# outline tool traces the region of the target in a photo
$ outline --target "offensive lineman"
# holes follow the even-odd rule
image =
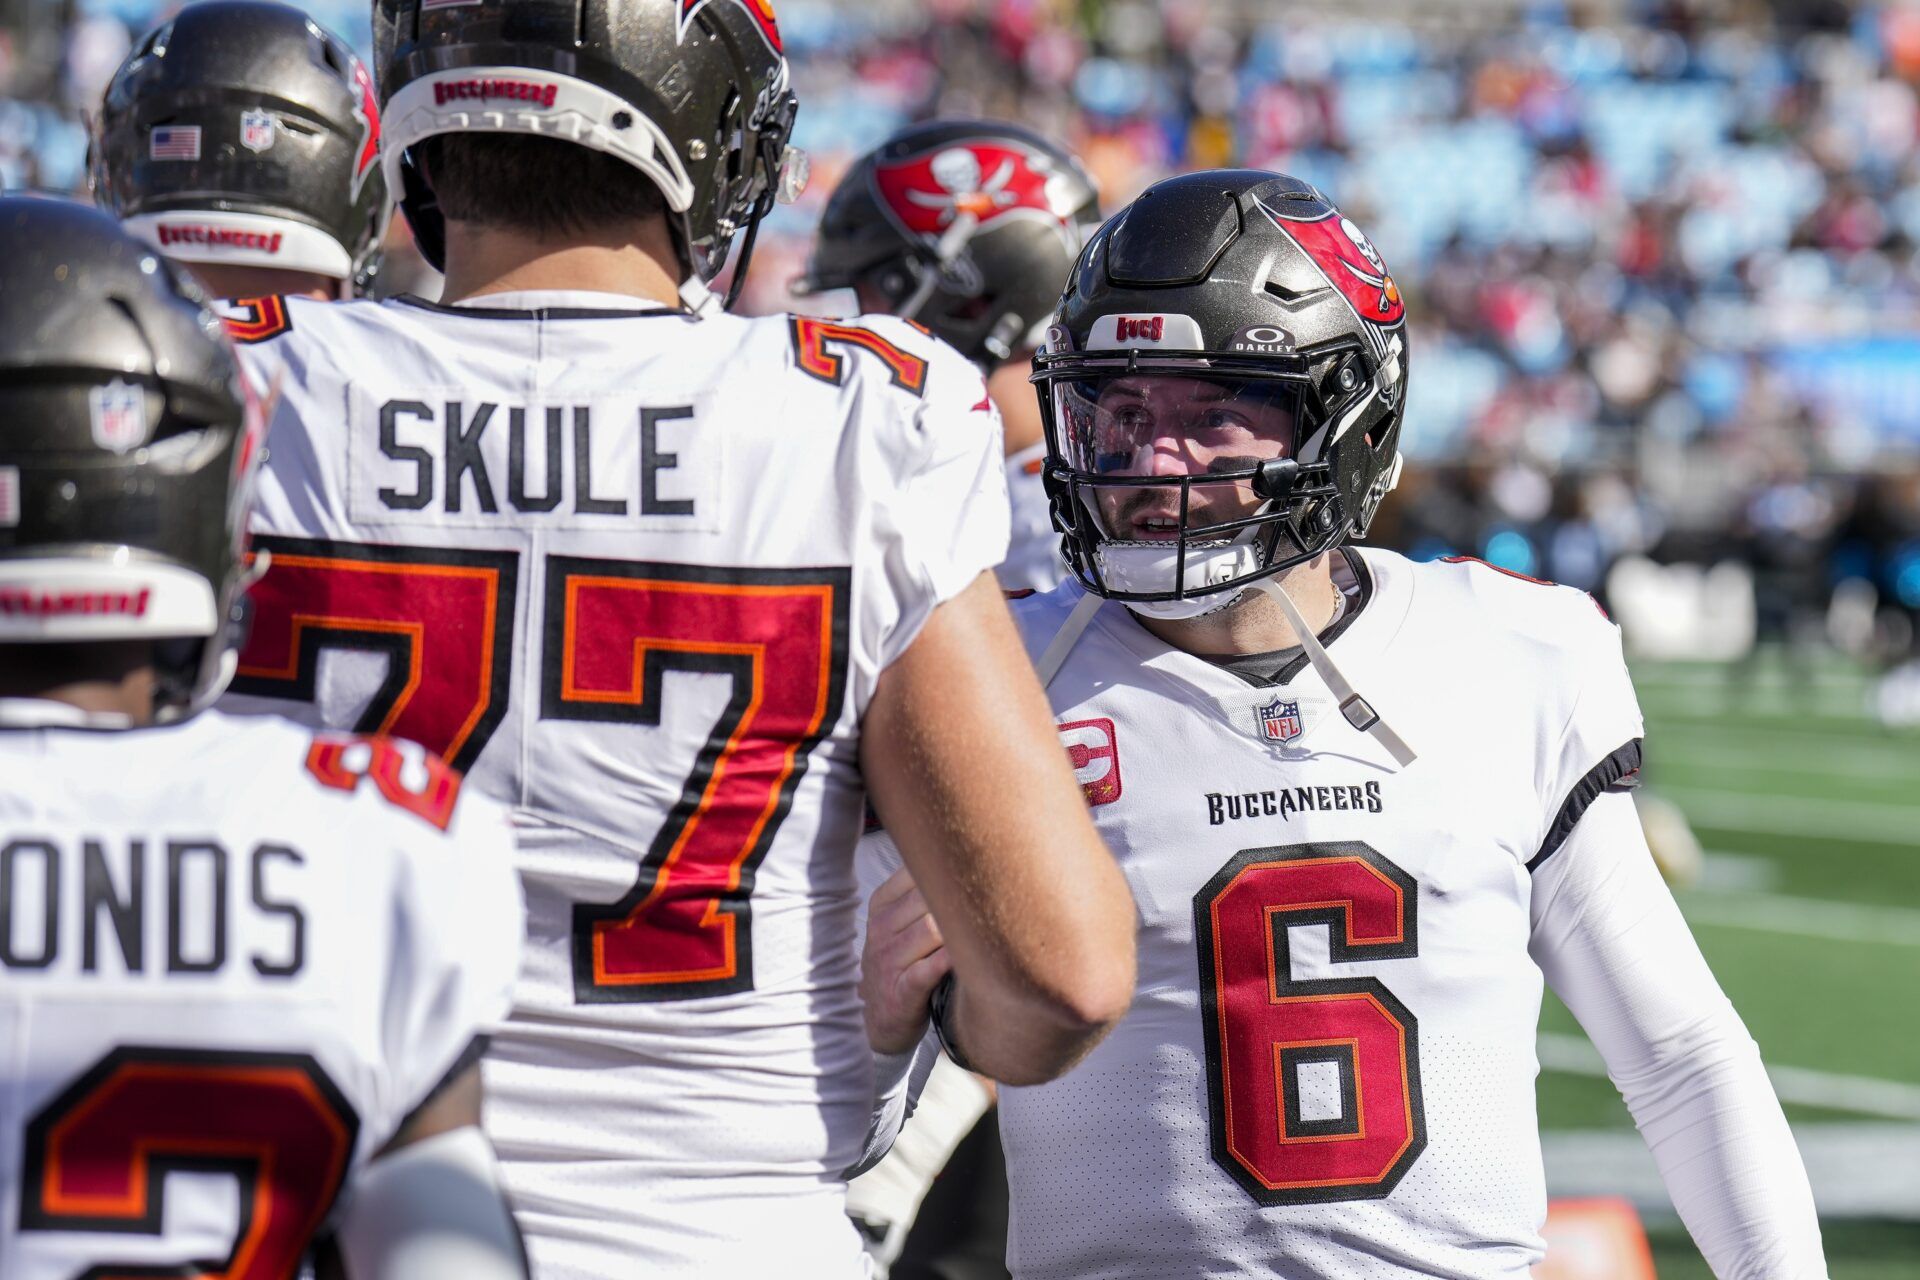
[[[806,275],[793,286],[801,294],[850,289],[862,311],[895,315],[923,325],[980,366],[1002,423],[1012,521],[1009,551],[995,575],[1007,590],[1049,590],[1066,572],[1041,477],[1045,446],[1030,364],[1079,250],[1099,222],[1097,194],[1078,160],[1063,148],[1019,126],[987,121],[947,120],[907,126],[853,164],[826,206]],[[992,1085],[942,1062],[934,1067],[910,1124],[885,1161],[849,1186],[849,1207],[883,1268],[899,1255],[920,1204],[959,1143],[977,1147],[983,1179],[945,1178],[942,1189],[969,1197],[968,1218],[980,1220],[984,1239],[967,1246],[996,1259],[1004,1255],[1005,1186],[992,1107]]]
[[[187,7],[140,39],[110,82],[94,127],[91,179],[96,200],[134,234],[192,272],[215,298],[245,300],[228,318],[238,337],[272,325],[267,298],[279,295],[331,301],[363,292],[377,271],[391,204],[379,159],[379,120],[372,79],[348,46],[298,9],[264,0],[207,0]]]
[[[0,198],[0,294],[10,302],[0,326],[0,976],[0,1273],[13,1280],[144,1274],[290,1278],[323,1230],[351,1280],[524,1280],[525,1259],[480,1129],[478,1046],[509,1005],[522,924],[506,814],[416,748],[204,712],[233,670],[246,518],[262,425],[214,319],[159,260],[100,213],[52,200]]]
[[[1225,170],[1163,181],[1100,231],[1079,263],[1037,374],[1049,436],[1049,472],[1076,581],[1015,606],[1098,824],[1121,860],[1143,914],[1139,987],[1124,1023],[1070,1078],[1000,1095],[1014,1216],[1009,1264],[1022,1279],[1252,1275],[1304,1280],[1521,1280],[1539,1258],[1546,1205],[1534,1107],[1535,1041],[1543,978],[1577,1015],[1602,1053],[1701,1252],[1725,1280],[1795,1280],[1826,1275],[1811,1191],[1755,1046],[1711,975],[1649,857],[1627,789],[1638,775],[1642,724],[1615,629],[1585,595],[1464,561],[1423,564],[1353,547],[1399,474],[1398,433],[1407,384],[1403,301],[1370,241],[1308,185],[1270,173]],[[945,1037],[965,1057],[965,1028]]]
[[[235,690],[335,725],[380,726],[442,750],[483,790],[514,803],[531,943],[514,1013],[487,1060],[488,1120],[541,1278],[864,1273],[864,1258],[844,1211],[844,1175],[892,1136],[874,1112],[904,1089],[905,1060],[873,1061],[856,988],[854,846],[868,789],[947,925],[949,948],[908,981],[921,996],[952,967],[955,1019],[975,1036],[981,1070],[1026,1083],[1052,1077],[1083,1054],[1122,1010],[1132,981],[1132,904],[1077,795],[991,576],[1008,536],[997,421],[978,373],[945,346],[897,320],[738,319],[724,314],[706,284],[798,175],[787,142],[796,105],[772,7],[763,0],[520,0],[476,6],[407,1],[375,10],[387,173],[427,257],[446,272],[446,303],[286,304],[281,329],[245,349],[262,385],[285,379],[257,528],[273,557]]]
[[[1084,240],[1100,223],[1097,193],[1076,156],[1025,128],[997,122],[952,120],[910,125],[853,164],[827,204],[806,275],[794,287],[803,294],[850,288],[865,312],[895,315],[923,325],[981,367],[1002,420],[1007,480],[1013,515],[1009,553],[995,573],[1007,590],[1051,589],[1065,574],[1041,476],[1046,447],[1036,400],[1027,376],[1060,293]]]

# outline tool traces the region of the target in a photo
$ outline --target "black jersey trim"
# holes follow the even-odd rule
[[[1336,550],[1345,560],[1356,581],[1359,597],[1334,624],[1318,636],[1323,647],[1329,647],[1352,626],[1373,599],[1375,586],[1372,575],[1363,558],[1350,547],[1342,546]],[[1281,668],[1272,679],[1254,687],[1284,687],[1309,666],[1310,660],[1303,648]],[[1242,672],[1231,672],[1251,684],[1256,683]]]
[[[1636,774],[1642,764],[1642,740],[1634,739],[1610,754],[1585,775],[1565,799],[1538,852],[1525,866],[1532,873],[1559,849],[1592,803],[1604,792]]]
[[[416,1105],[412,1107],[395,1129],[389,1143],[407,1130],[424,1111],[444,1094],[449,1087],[469,1069],[475,1067],[481,1060],[490,1046],[490,1035],[478,1034],[472,1038],[466,1046]]]
[[[1363,558],[1350,547],[1342,546],[1336,550],[1346,561],[1355,578],[1358,589],[1358,600],[1329,628],[1318,636],[1323,648],[1330,648],[1357,620],[1374,598],[1375,586],[1371,572]],[[1309,666],[1310,660],[1303,649],[1280,670],[1271,685],[1285,686]]]
[[[673,316],[691,320],[690,312],[665,307],[608,309],[563,307],[556,308],[514,309],[473,306],[458,306],[434,302],[412,295],[395,295],[389,301],[435,313],[490,320],[536,320],[547,321],[593,319],[623,319]]]

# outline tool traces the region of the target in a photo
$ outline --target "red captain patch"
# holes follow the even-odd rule
[[[1005,141],[963,140],[906,158],[877,164],[872,179],[882,206],[908,234],[938,240],[962,213],[972,215],[981,231],[1003,220],[1025,218],[1054,224],[1065,237],[1069,232],[1067,219],[1053,208],[1046,190],[1055,165],[1043,152]]]
[[[1309,219],[1293,219],[1263,202],[1260,206],[1280,229],[1285,232],[1305,251],[1329,282],[1348,300],[1362,319],[1383,327],[1395,327],[1405,319],[1404,299],[1375,247],[1359,227],[1335,210]]]
[[[1123,787],[1117,750],[1117,734],[1112,719],[1099,718],[1058,725],[1058,731],[1088,805],[1094,807],[1113,803],[1121,797]]]

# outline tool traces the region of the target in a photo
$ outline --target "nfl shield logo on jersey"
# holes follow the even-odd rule
[[[1267,740],[1283,743],[1290,742],[1300,737],[1304,729],[1298,701],[1277,698],[1270,703],[1256,709],[1256,720],[1262,734]]]
[[[148,429],[145,397],[141,388],[133,384],[117,380],[107,385],[94,388],[90,394],[91,425],[94,441],[101,447],[117,453],[125,453],[147,441]]]
[[[240,120],[240,141],[245,148],[256,153],[263,152],[273,146],[275,141],[275,118],[265,110],[251,110],[242,113]]]

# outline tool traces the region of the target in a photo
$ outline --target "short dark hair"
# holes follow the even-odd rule
[[[441,134],[419,143],[423,168],[446,219],[514,230],[546,238],[592,231],[608,224],[665,214],[667,203],[659,187],[637,169],[618,158],[560,139],[519,134]]]

